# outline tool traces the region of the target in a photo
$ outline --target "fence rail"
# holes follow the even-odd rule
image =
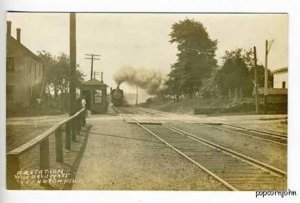
[[[39,145],[39,168],[45,170],[50,168],[50,160],[49,139],[50,135],[55,134],[55,145],[56,161],[62,163],[64,159],[63,154],[63,142],[62,127],[65,126],[66,134],[65,143],[65,147],[67,150],[71,150],[72,141],[76,141],[76,135],[80,133],[81,127],[86,124],[86,118],[85,109],[83,108],[72,116],[54,125],[50,128],[38,136],[24,144],[14,149],[7,153],[7,189],[19,189],[21,188],[20,184],[16,180],[15,175],[20,169],[20,162],[19,157],[24,153],[31,150],[36,146]]]

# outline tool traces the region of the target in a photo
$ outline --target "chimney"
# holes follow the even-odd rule
[[[101,82],[103,82],[103,72],[101,72]]]
[[[21,29],[19,28],[17,28],[16,32],[17,30],[17,40],[20,44],[21,42]]]
[[[12,22],[11,21],[7,21],[7,35],[10,36],[11,36],[11,28]]]

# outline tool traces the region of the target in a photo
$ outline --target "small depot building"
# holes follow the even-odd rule
[[[84,97],[86,101],[86,108],[91,111],[92,114],[103,114],[107,112],[108,103],[107,100],[107,85],[102,81],[100,81],[96,79],[92,79],[82,83],[80,89],[81,93],[81,97]]]

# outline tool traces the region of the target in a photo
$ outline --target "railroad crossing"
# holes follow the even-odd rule
[[[216,119],[211,119],[204,116],[182,115],[135,107],[114,107],[110,106],[108,114],[102,115],[92,115],[85,119],[84,108],[73,116],[55,125],[48,130],[29,142],[8,153],[8,186],[12,189],[23,189],[27,186],[16,181],[16,174],[28,166],[23,165],[23,155],[39,146],[39,154],[34,162],[39,162],[34,169],[53,170],[66,169],[66,165],[69,161],[70,151],[77,149],[76,159],[68,171],[72,180],[63,186],[49,182],[45,184],[40,184],[42,188],[83,189],[110,190],[114,189],[121,190],[135,189],[140,190],[238,190],[246,191],[251,190],[268,190],[287,189],[287,139],[286,135],[238,126],[228,122],[223,122],[222,118]],[[54,140],[51,148],[51,135]],[[54,153],[55,161],[51,158]]]

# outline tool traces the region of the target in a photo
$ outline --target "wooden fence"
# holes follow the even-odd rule
[[[63,140],[62,129],[64,126],[66,130],[65,147],[67,150],[71,150],[72,141],[76,141],[76,135],[80,133],[81,127],[86,124],[86,120],[85,109],[82,109],[72,116],[54,125],[50,128],[30,141],[7,153],[7,189],[21,189],[21,185],[17,181],[15,177],[16,173],[20,170],[20,161],[19,159],[22,154],[32,149],[39,144],[39,166],[41,170],[46,170],[50,168],[50,163],[49,152],[50,154],[49,145],[49,136],[53,134],[55,135],[55,145],[56,161],[62,163],[64,159],[63,154]]]

